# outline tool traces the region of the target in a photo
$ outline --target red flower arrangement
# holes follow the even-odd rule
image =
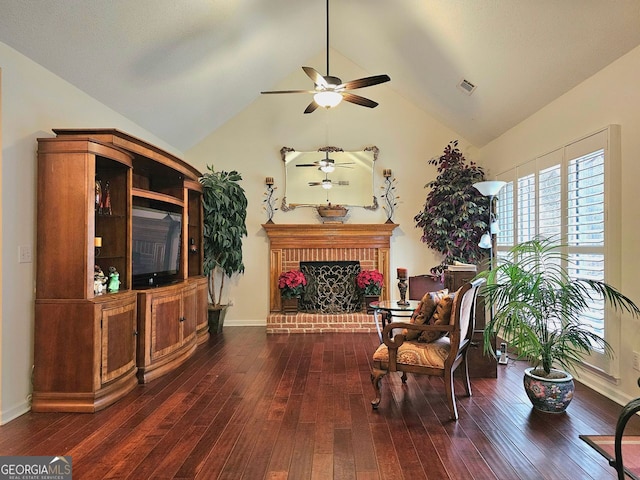
[[[380,295],[382,288],[383,279],[383,275],[379,271],[374,269],[375,270],[363,270],[357,275],[356,280],[357,285],[364,295]]]
[[[286,272],[282,272],[279,277],[278,283],[278,287],[281,291],[281,298],[293,298],[301,296],[307,283],[307,281],[303,273],[298,270],[291,270]]]

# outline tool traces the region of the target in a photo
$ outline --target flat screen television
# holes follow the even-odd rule
[[[132,280],[134,288],[148,288],[169,283],[177,280],[180,269],[181,254],[182,215],[162,208],[152,208],[133,206],[132,211]]]

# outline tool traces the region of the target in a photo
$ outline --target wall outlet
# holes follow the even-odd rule
[[[640,353],[634,351],[633,354],[633,368],[636,370],[640,371]]]
[[[31,246],[32,245],[21,245],[18,252],[19,256],[19,263],[29,263],[33,262],[33,250]]]

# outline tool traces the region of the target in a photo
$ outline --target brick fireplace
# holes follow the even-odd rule
[[[267,318],[267,333],[344,332],[375,332],[372,315],[363,312],[330,314],[316,313],[299,313],[295,315],[281,315],[280,292],[277,285],[280,272],[299,268],[301,262],[338,261],[359,261],[362,269],[377,269],[385,276],[381,298],[386,300],[389,296],[390,275],[389,256],[391,235],[397,224],[350,224],[326,223],[322,224],[262,224],[270,240],[270,312]]]

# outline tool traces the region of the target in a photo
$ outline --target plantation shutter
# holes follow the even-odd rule
[[[562,196],[562,170],[563,150],[559,149],[536,159],[539,182],[538,201],[538,226],[537,233],[547,238],[551,238],[557,241],[561,241],[562,229],[563,205]]]
[[[569,256],[573,264],[569,274],[574,278],[582,278],[605,281],[605,257],[604,253],[605,239],[605,151],[602,145],[606,145],[606,138],[596,138],[590,137],[567,148],[568,172],[567,237]],[[605,316],[604,299],[595,297],[589,309],[581,315],[582,322],[592,331],[605,339]]]
[[[517,238],[517,243],[521,243],[533,239],[536,234],[536,183],[535,160],[517,168],[517,190],[516,194],[517,206],[516,228]]]
[[[620,213],[621,204],[619,196],[620,174],[620,127],[611,126],[537,158],[500,175],[499,179],[508,182],[501,193],[499,211],[498,257],[503,259],[513,242],[520,243],[541,235],[552,239],[556,238],[564,244],[569,263],[568,268],[571,277],[606,281],[615,286],[620,279],[620,252]],[[614,347],[619,344],[620,318],[618,313],[606,310],[603,298],[594,298],[589,309],[581,314],[582,323]],[[619,367],[616,358],[608,359],[603,351],[593,348],[587,363],[611,375],[616,375]]]

